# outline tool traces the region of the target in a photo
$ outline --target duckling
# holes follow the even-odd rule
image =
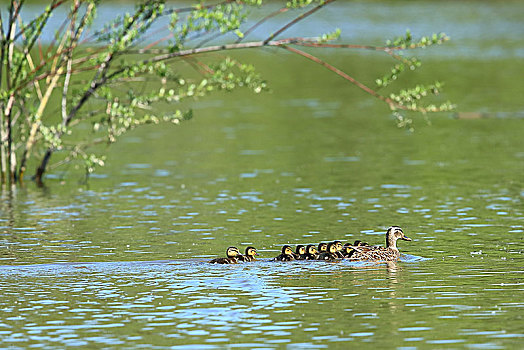
[[[226,253],[226,257],[218,258],[212,260],[208,263],[219,264],[229,264],[238,263],[238,256],[240,256],[240,252],[239,252],[238,248],[232,246],[227,248]]]
[[[322,242],[318,244],[318,249],[317,247],[318,254],[322,254],[322,253],[327,251],[327,243]]]
[[[334,243],[336,248],[336,252],[337,258],[344,258],[342,251],[343,246],[341,241],[337,240],[332,243]]]
[[[386,247],[376,246],[353,246],[354,251],[353,251],[349,258],[351,260],[383,261],[396,261],[400,258],[400,253],[396,245],[398,239],[409,241],[411,241],[411,239],[405,235],[402,229],[397,226],[390,226],[386,233]]]
[[[351,256],[355,250],[354,247],[365,246],[369,246],[369,244],[365,242],[359,240],[355,240],[353,244],[349,243],[345,243],[342,249],[342,253],[344,257],[344,258],[348,258],[351,257]]]
[[[306,246],[306,253],[304,259],[307,260],[316,260],[319,254],[318,254],[316,246],[312,244]]]
[[[271,260],[274,261],[290,261],[295,260],[295,257],[293,252],[291,246],[287,245],[284,245],[282,248],[281,254]]]
[[[355,240],[354,244],[352,245],[355,246],[368,246],[370,245],[366,242],[361,241],[359,240]]]
[[[254,257],[259,255],[257,252],[256,248],[250,246],[248,247],[247,247],[245,251],[245,255],[239,255],[238,260],[244,262],[249,262],[254,261],[257,259]]]
[[[351,243],[345,243],[341,251],[344,257],[344,258],[348,258],[353,252],[354,251],[353,246]]]
[[[338,258],[336,245],[334,242],[330,242],[327,246],[327,251],[320,253],[320,254],[317,259],[318,260],[325,260],[330,261],[339,259]]]
[[[305,258],[306,253],[306,249],[304,245],[298,245],[297,244],[296,249],[294,254],[295,260],[304,260]]]

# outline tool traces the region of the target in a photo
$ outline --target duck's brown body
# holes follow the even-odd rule
[[[344,258],[349,258],[355,251],[355,247],[364,246],[369,246],[369,244],[365,242],[363,242],[359,240],[355,240],[355,241],[353,244],[349,243],[344,244],[343,248],[342,249],[342,254]]]
[[[386,233],[386,247],[374,246],[353,246],[351,252],[348,257],[349,260],[368,261],[396,261],[400,258],[400,253],[396,245],[397,240],[400,239],[408,241],[412,240],[405,236],[401,228],[397,226],[391,226]]]

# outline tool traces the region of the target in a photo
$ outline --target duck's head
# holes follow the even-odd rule
[[[323,252],[327,251],[327,243],[321,242],[323,243],[319,243],[318,248],[318,252]]]
[[[309,245],[307,245],[306,250],[307,254],[314,255],[318,254],[317,253],[317,249],[315,245],[311,244]]]
[[[386,243],[387,247],[391,247],[396,249],[396,241],[399,239],[409,241],[412,239],[406,236],[401,228],[397,226],[392,226],[390,227],[389,227],[386,233]]]
[[[287,255],[293,255],[293,251],[291,247],[292,246],[286,245],[285,244],[282,248],[282,254]]]
[[[337,247],[335,242],[329,242],[331,243],[327,244],[327,248],[326,250],[330,253],[335,254],[337,251]]]
[[[228,247],[226,251],[226,255],[229,259],[230,258],[236,257],[241,254],[240,253],[238,249],[239,248],[233,247]]]
[[[297,245],[296,248],[295,253],[299,255],[304,255],[306,253],[306,249],[304,245]]]
[[[338,251],[342,250],[343,246],[341,241],[337,240],[333,242],[335,245],[337,251]]]
[[[247,247],[245,251],[245,255],[248,256],[252,257],[257,256],[259,255],[255,247],[250,246],[248,247]]]

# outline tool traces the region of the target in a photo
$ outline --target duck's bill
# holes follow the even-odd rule
[[[401,238],[403,239],[401,240],[412,241],[412,239],[406,236],[405,236]]]

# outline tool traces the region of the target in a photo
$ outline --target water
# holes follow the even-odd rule
[[[421,79],[441,79],[447,83],[444,97],[459,103],[459,112],[485,112],[488,118],[465,120],[446,114],[431,117],[432,125],[417,117],[415,134],[396,129],[384,106],[326,72],[295,57],[277,52],[236,52],[238,58],[254,62],[271,84],[273,93],[254,96],[243,92],[213,96],[195,105],[195,118],[179,127],[147,127],[130,134],[109,149],[107,166],[83,185],[80,170],[55,171],[47,178],[47,189],[39,190],[31,183],[12,192],[0,193],[0,346],[4,348],[63,347],[150,348],[319,348],[377,347],[407,349],[443,348],[472,349],[517,349],[523,347],[524,158],[522,84],[524,69],[520,53],[524,44],[519,30],[504,31],[515,24],[523,6],[516,2],[498,4],[470,3],[478,17],[463,16],[461,23],[448,26],[449,14],[457,15],[456,4],[438,4],[444,15],[431,18],[435,31],[444,31],[456,40],[443,54],[438,50],[425,50]],[[398,242],[403,258],[396,264],[368,264],[311,262],[271,263],[283,244],[316,243],[322,241],[363,239],[373,244],[383,244],[386,227],[399,224],[413,242]],[[384,11],[395,11],[395,25],[416,28],[412,14],[434,12],[436,4],[426,2],[379,5],[356,4],[357,23],[383,23]],[[331,52],[328,58],[333,63],[369,83],[389,67],[381,57]],[[223,266],[206,264],[209,259],[223,255],[228,245],[257,247],[262,258],[258,262]],[[489,40],[493,28],[505,33],[504,40]],[[370,29],[369,37],[385,38],[383,31]],[[320,15],[315,23],[330,22]],[[484,49],[492,54],[477,56]]]
[[[522,341],[521,312],[523,298],[511,298],[522,292],[522,271],[509,269],[507,262],[500,259],[501,253],[495,253],[488,256],[478,255],[455,257],[377,266],[358,267],[345,263],[306,262],[274,263],[263,261],[239,265],[210,265],[200,260],[178,260],[151,262],[110,262],[34,265],[2,268],[3,317],[2,344],[21,348],[37,344],[60,347],[85,345],[96,346],[186,346],[190,344],[212,348],[234,347],[249,348],[270,348],[274,347],[309,348],[374,344],[387,347],[430,347],[517,348]]]

